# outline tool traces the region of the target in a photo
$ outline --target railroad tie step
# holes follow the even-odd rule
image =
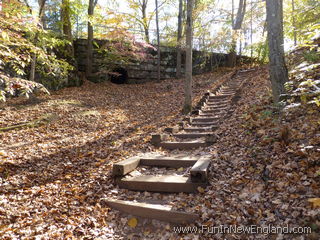
[[[196,139],[197,140],[192,141],[180,142],[162,142],[157,146],[167,149],[172,150],[176,149],[185,150],[190,150],[196,148],[202,147],[206,147],[212,144],[205,141]]]
[[[204,126],[216,126],[218,122],[219,121],[213,121],[211,122],[191,122],[191,124],[189,125],[194,126],[201,126],[199,127]]]
[[[192,182],[191,177],[187,177],[172,175],[152,176],[154,175],[144,175],[140,176],[126,178],[116,179],[117,184],[121,188],[138,191],[161,192],[166,192],[177,193],[182,192],[189,193],[193,193],[197,192],[198,187],[206,188],[206,183],[200,182]]]
[[[179,224],[193,223],[199,219],[199,215],[193,213],[173,210],[171,206],[159,204],[154,204],[142,202],[138,202],[118,200],[106,199],[101,199],[100,202],[106,205],[119,211],[127,213],[134,216],[146,218],[151,219],[156,219],[162,221]]]
[[[174,137],[179,138],[200,138],[210,136],[214,133],[210,132],[206,132],[198,133],[191,132],[189,133],[179,133],[173,134]]]
[[[192,123],[193,122],[212,122],[217,120],[221,117],[217,116],[214,116],[216,117],[194,117],[190,119]]]
[[[211,127],[186,127],[185,126],[184,131],[189,132],[207,132],[216,130],[219,127],[217,126],[213,126]]]
[[[231,94],[225,94],[221,95],[217,95],[209,96],[208,99],[210,100],[223,99],[227,99],[233,97],[233,95]]]

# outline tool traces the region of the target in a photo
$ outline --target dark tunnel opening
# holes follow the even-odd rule
[[[128,75],[127,70],[123,68],[119,67],[115,69],[114,68],[112,72],[117,74],[110,74],[111,82],[117,84],[123,84],[127,83]]]

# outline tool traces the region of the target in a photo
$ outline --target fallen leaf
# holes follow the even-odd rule
[[[130,218],[128,221],[128,225],[133,228],[135,228],[136,227],[138,222],[136,218],[132,217],[134,218]]]
[[[199,193],[204,193],[206,191],[201,187],[199,186],[197,189]]]
[[[320,206],[320,198],[312,198],[308,199],[308,202],[311,203],[314,208],[319,208]]]

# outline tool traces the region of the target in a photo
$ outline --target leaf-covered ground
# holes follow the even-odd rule
[[[233,107],[234,111],[230,117],[221,123],[218,143],[205,149],[199,149],[188,154],[202,154],[211,153],[213,157],[209,186],[196,194],[165,194],[130,191],[116,188],[111,177],[112,163],[141,152],[160,151],[149,145],[150,133],[159,132],[165,127],[174,125],[179,120],[183,97],[183,82],[179,80],[168,80],[161,83],[151,83],[136,85],[93,84],[88,82],[80,88],[71,88],[56,92],[39,103],[28,104],[15,100],[10,102],[0,113],[0,128],[35,119],[48,114],[56,114],[52,121],[37,128],[24,128],[1,133],[0,170],[0,238],[54,239],[237,239],[319,239],[319,202],[320,155],[319,108],[314,104],[291,109],[280,115],[271,102],[269,83],[265,67],[241,75],[247,82],[243,89],[240,101]],[[178,209],[196,212],[201,215],[201,220],[193,226],[246,225],[311,226],[314,233],[307,235],[247,235],[198,233],[180,234],[174,233],[172,225],[154,220],[137,219],[110,209],[101,200],[107,197],[130,200],[146,200],[161,201]],[[194,88],[198,99],[217,79],[222,79],[223,74],[214,73],[196,77]]]

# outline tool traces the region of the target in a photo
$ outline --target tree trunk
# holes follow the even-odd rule
[[[37,57],[35,53],[34,54],[33,52],[32,57],[30,72],[29,79],[30,81],[34,81],[35,79],[35,75],[36,65]],[[47,0],[40,0],[38,1],[39,5],[39,13],[38,18],[41,19],[43,18],[44,9],[46,1]],[[38,39],[38,34],[37,32],[34,38],[34,43],[36,47]]]
[[[92,24],[89,19],[88,24],[88,31],[87,48],[86,67],[86,77],[90,77],[92,75],[92,71],[93,53],[93,28]],[[89,0],[88,12],[89,18],[93,16],[94,12],[94,8],[97,3],[97,0]]]
[[[157,53],[158,57],[157,62],[157,79],[159,83],[160,81],[160,69],[161,71],[160,67],[161,59],[160,44],[160,40],[159,23],[159,19],[158,4],[158,0],[155,0],[156,10],[156,20],[157,36],[157,41],[158,49]]]
[[[297,36],[296,25],[295,10],[295,2],[296,1],[292,0],[292,24],[293,28],[294,40],[294,46],[298,45],[297,44]]]
[[[184,103],[183,112],[185,114],[191,112],[192,108],[192,54],[193,34],[193,22],[192,15],[194,3],[194,0],[188,0],[187,3],[187,12],[186,33],[186,66],[185,70],[186,74],[185,81],[185,99]]]
[[[73,41],[72,32],[72,28],[70,18],[70,0],[62,0],[61,11],[62,30],[63,33],[67,40],[71,42],[71,46],[67,48],[67,51],[69,55],[73,57],[74,55]]]
[[[284,83],[288,81],[288,74],[287,69],[285,63],[284,53],[283,24],[283,0],[266,0],[267,22],[268,37],[269,53],[269,68],[270,78],[272,85],[273,98],[275,103],[279,102],[280,95],[285,93]]]
[[[241,29],[241,27],[244,17],[246,9],[246,0],[240,0],[239,2],[239,6],[237,14],[235,23],[234,24],[233,29],[236,30]]]
[[[232,5],[231,22],[232,40],[231,47],[227,57],[227,66],[230,67],[234,67],[236,64],[236,38],[235,33],[236,35],[234,28],[234,0],[232,0]]]
[[[251,44],[250,49],[250,55],[252,61],[253,59],[252,60],[253,56],[253,0],[251,0],[251,4],[250,19],[250,46]]]
[[[150,43],[149,31],[149,27],[148,25],[146,9],[147,9],[147,0],[142,0],[141,6],[142,18],[143,26],[145,34],[145,41],[148,43]]]
[[[183,0],[179,0],[179,9],[178,22],[178,26],[177,43],[177,54],[176,77],[179,78],[181,77],[181,49],[182,31],[182,24],[183,6]]]

